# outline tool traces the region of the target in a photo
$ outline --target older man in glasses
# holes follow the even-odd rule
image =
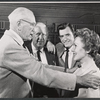
[[[27,45],[26,45],[31,54],[33,55],[36,60],[40,61],[45,64],[54,65],[56,65],[55,56],[53,53],[49,52],[48,51],[46,46],[45,46],[48,39],[48,31],[47,27],[44,23],[40,22],[39,21],[36,25],[35,29],[34,27],[34,32],[33,37],[31,43],[30,43]],[[56,89],[54,88],[50,88],[39,84],[34,82],[34,84],[32,81],[33,85],[32,83],[33,90],[32,88],[34,95],[34,97],[37,98],[52,98],[59,97]]]
[[[36,23],[35,18],[35,17],[32,11],[28,9],[23,7],[20,7],[16,9],[8,16],[10,24],[10,29],[5,31],[5,32],[0,41],[0,83],[0,98],[25,98],[30,97],[30,93],[31,89],[29,85],[30,85],[27,79],[29,79],[40,84],[45,85],[50,87],[54,87],[69,90],[74,90],[77,83],[78,84],[84,85],[86,86],[96,88],[100,84],[100,80],[99,78],[89,74],[81,77],[76,76],[72,74],[64,73],[60,71],[56,71],[55,69],[57,68],[60,70],[62,70],[62,68],[59,68],[55,66],[43,64],[40,62],[35,60],[33,56],[28,52],[27,48],[23,45],[24,41],[31,40],[34,33],[34,28]]]

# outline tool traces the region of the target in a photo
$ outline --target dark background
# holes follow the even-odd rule
[[[9,29],[9,24],[7,16],[15,9],[18,7],[25,7],[33,11],[35,15],[37,23],[38,22],[44,22],[48,27],[50,36],[49,34],[49,36],[50,40],[55,44],[59,42],[59,39],[57,37],[57,26],[62,23],[69,23],[73,24],[73,25],[75,29],[79,28],[83,28],[86,27],[96,31],[100,36],[100,2],[72,2],[74,3],[68,2],[59,2],[61,3],[55,2],[40,2],[42,3],[38,2],[8,2],[6,3],[0,2],[0,37],[2,36],[5,29]]]

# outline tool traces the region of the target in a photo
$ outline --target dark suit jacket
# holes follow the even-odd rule
[[[49,65],[56,65],[55,59],[55,55],[49,52],[48,51],[45,47],[44,49],[44,53],[45,51],[47,61]],[[32,47],[31,48],[31,43],[27,44],[29,45],[26,45],[29,51],[29,52],[33,54]]]
[[[56,89],[47,87],[36,83],[33,83],[33,85],[31,81],[30,82],[32,85],[33,91],[33,97],[45,97],[43,96],[52,97],[54,98],[55,97],[59,97]],[[44,53],[45,51],[47,61],[49,65],[55,65],[56,64],[55,59],[55,55],[49,52],[48,52],[47,48],[44,48]],[[27,47],[31,54],[32,53],[33,54],[31,43],[30,42],[27,46]]]
[[[50,69],[52,68],[56,68],[56,66],[49,65],[43,64],[40,62],[36,61],[32,55],[26,50],[28,49],[23,48],[19,40],[16,35],[12,31],[8,30],[6,30],[4,34],[0,40],[0,98],[24,98],[29,97],[30,88],[29,87],[28,82],[27,84],[27,79],[29,79],[33,81],[41,84],[44,85],[51,87],[61,88],[63,89],[74,90],[76,85],[76,76],[71,74],[65,74],[59,71],[57,71]],[[66,77],[66,79],[61,78],[63,77]]]
[[[58,65],[62,67],[64,67],[65,64],[62,58],[62,56],[64,51],[64,47],[62,43],[58,43],[56,46],[56,54],[57,58],[56,62],[57,60],[57,65]],[[72,63],[71,67],[75,67],[77,64],[75,60],[73,59],[72,58]]]

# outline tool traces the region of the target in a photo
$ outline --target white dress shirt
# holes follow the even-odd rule
[[[96,72],[92,74],[95,75],[99,77],[100,77],[100,70],[96,65],[93,59],[91,58],[87,58],[87,60],[81,64],[81,67],[77,69],[74,73],[74,74],[78,76],[82,76],[90,72],[91,71],[96,71]],[[100,98],[100,86],[98,86],[98,89],[86,88],[80,88],[78,94],[79,95],[75,98]]]
[[[44,64],[48,64],[47,60],[46,55],[43,49],[45,48],[43,48],[39,51],[41,51],[40,54],[41,62]],[[34,43],[31,43],[33,54],[34,55],[36,59],[38,59],[37,56],[37,50],[33,44]]]

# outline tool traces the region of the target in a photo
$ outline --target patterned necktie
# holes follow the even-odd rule
[[[65,67],[64,72],[66,72],[66,69],[69,68],[68,65],[68,54],[69,50],[70,49],[66,48],[66,52],[65,61]]]
[[[38,60],[41,61],[40,52],[42,51],[38,50],[37,53]]]

